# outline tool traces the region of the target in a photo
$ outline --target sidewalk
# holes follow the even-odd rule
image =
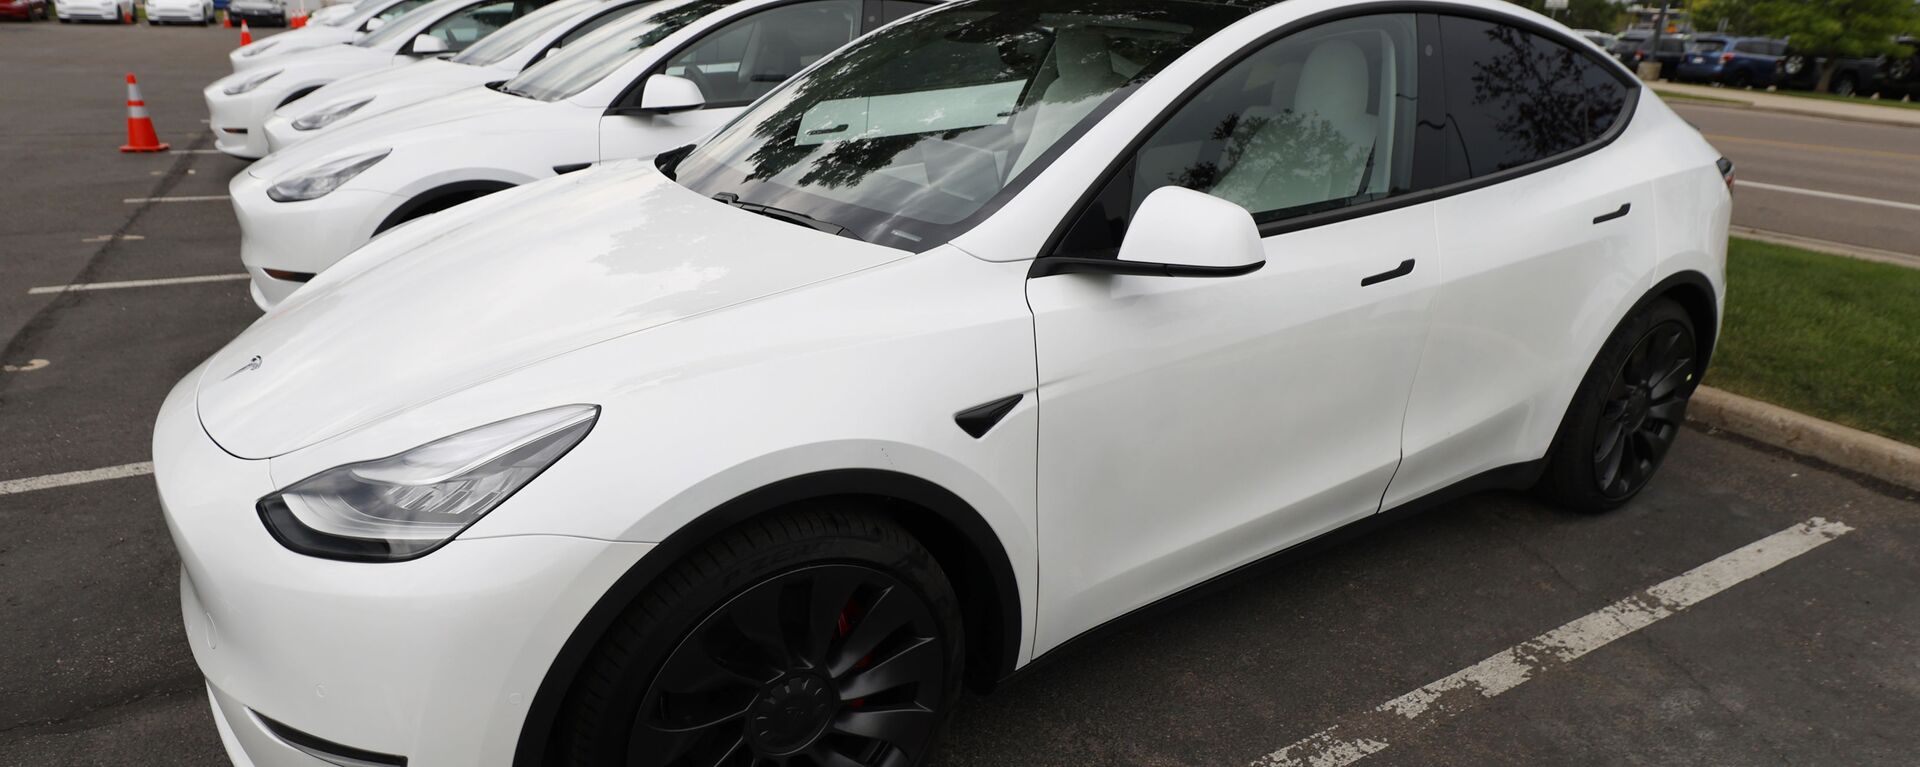
[[[1784,95],[1764,91],[1685,84],[1668,81],[1647,83],[1655,92],[1735,102],[1747,107],[1769,111],[1888,125],[1920,128],[1920,110],[1869,104],[1860,104]]]

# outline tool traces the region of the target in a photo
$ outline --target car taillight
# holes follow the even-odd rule
[[[1644,61],[1647,55],[1643,52],[1636,51],[1634,55],[1636,62],[1640,61]]]
[[[1734,59],[1734,54],[1730,53],[1723,53],[1720,57],[1720,63],[1725,64],[1731,63]]]
[[[1730,194],[1733,192],[1735,184],[1735,165],[1731,160],[1723,156],[1717,162],[1718,169],[1720,170],[1724,182]]]

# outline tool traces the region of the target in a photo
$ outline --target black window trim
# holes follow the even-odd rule
[[[1543,171],[1589,155],[1613,143],[1630,126],[1643,86],[1621,63],[1585,42],[1563,34],[1535,20],[1482,9],[1429,0],[1410,0],[1340,8],[1304,17],[1266,33],[1217,63],[1159,112],[1109,164],[1069,210],[1033,259],[1029,277],[1044,276],[1040,260],[1074,255],[1057,252],[1076,223],[1115,177],[1133,163],[1135,156],[1171,119],[1226,73],[1283,38],[1328,23],[1358,17],[1413,14],[1425,17],[1452,16],[1506,25],[1547,38],[1602,66],[1627,88],[1621,114],[1602,136],[1577,148],[1483,176],[1359,204],[1260,224],[1258,229],[1263,239],[1440,200]],[[1443,62],[1446,53],[1438,39],[1429,40],[1425,19],[1417,22],[1417,45],[1435,45]],[[1422,62],[1420,96],[1425,96],[1430,90],[1430,64]],[[1416,178],[1422,173],[1420,166],[1438,158],[1416,156]],[[1431,84],[1444,99],[1444,81]]]
[[[683,44],[661,57],[656,65],[645,71],[626,87],[610,104],[606,111],[606,115],[625,115],[632,116],[649,114],[637,108],[644,86],[652,76],[663,74],[668,64],[676,57],[737,21],[776,9],[820,0],[787,0],[758,6],[747,13],[721,23]],[[866,0],[854,0],[859,7],[857,20],[859,29],[842,47],[858,39],[872,30],[866,19]],[[709,102],[692,111],[747,107],[757,102],[758,98],[741,101],[727,102]]]

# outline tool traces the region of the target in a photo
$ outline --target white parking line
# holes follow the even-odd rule
[[[131,204],[152,203],[175,203],[225,201],[231,198],[226,195],[205,195],[201,196],[144,197],[138,198],[123,198],[123,203]]]
[[[31,372],[46,368],[51,364],[49,360],[36,358],[28,361],[26,364],[18,366],[12,365],[0,365],[0,372],[10,373],[27,372]]]
[[[169,154],[221,154],[222,152],[217,149],[185,149],[181,150],[170,150]]]
[[[1920,211],[1920,204],[1910,203],[1815,190],[1757,182],[1742,179],[1738,179],[1734,182],[1737,186],[1765,190],[1849,202],[1874,205],[1912,211]]]
[[[161,286],[236,281],[249,279],[249,275],[245,273],[189,277],[75,284],[31,288],[27,291],[29,295]]]
[[[1254,767],[1345,767],[1368,757],[1528,681],[1795,558],[1853,530],[1843,523],[1815,517],[1723,556],[1394,699],[1357,714],[1253,762]]]
[[[11,480],[0,481],[0,496],[34,491],[153,474],[153,464],[149,462],[123,465],[89,470]]]
[[[144,240],[146,237],[139,235],[100,235],[98,236],[85,238],[80,241],[83,243],[93,243],[106,242],[115,240],[124,241],[135,241]]]

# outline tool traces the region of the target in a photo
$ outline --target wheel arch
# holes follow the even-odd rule
[[[1670,299],[1679,304],[1693,322],[1702,360],[1700,368],[1702,376],[1711,360],[1719,332],[1721,311],[1713,284],[1704,274],[1690,269],[1670,275],[1652,287],[1633,307],[1626,316],[1630,317],[1642,310],[1653,301],[1663,298]]]
[[[573,684],[590,653],[623,611],[649,586],[681,558],[742,523],[808,501],[840,499],[874,510],[906,528],[933,554],[958,592],[968,638],[985,637],[988,641],[969,641],[967,683],[975,689],[988,689],[1012,673],[1019,654],[1023,614],[1016,577],[1007,550],[984,517],[958,495],[930,481],[902,473],[876,469],[840,469],[813,473],[782,480],[736,497],[679,528],[645,556],[604,593],[567,638],[534,695],[516,745],[515,767],[532,767],[548,763],[555,746],[555,725]]]
[[[375,235],[418,217],[440,211],[458,204],[515,187],[514,183],[496,180],[468,180],[442,184],[428,189],[413,196],[389,213],[374,230]]]

